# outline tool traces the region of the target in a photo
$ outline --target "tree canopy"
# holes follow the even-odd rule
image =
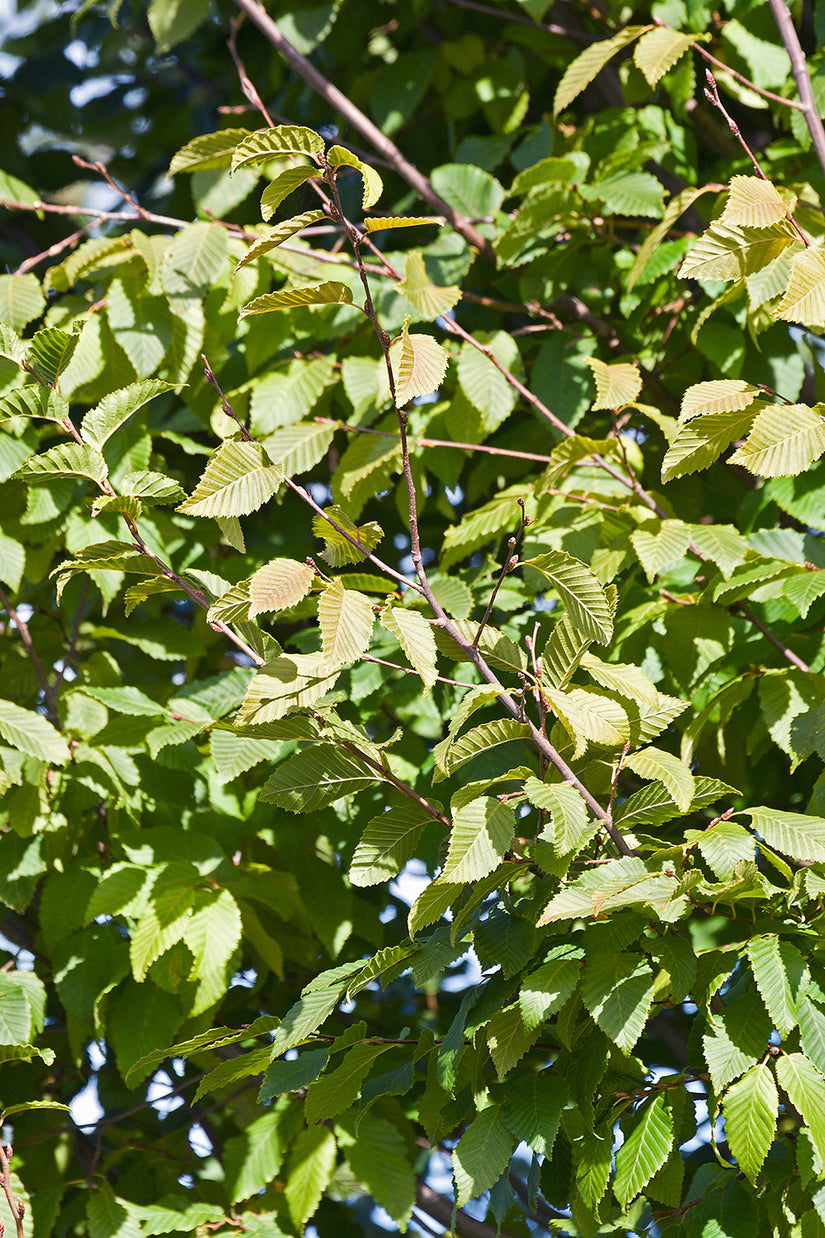
[[[825,310],[825,7],[771,0],[572,4],[535,0],[288,1],[83,3],[58,9],[20,5],[2,53],[4,133],[0,149],[0,904],[1,1216],[8,1238],[422,1234],[818,1238],[825,1232],[825,395],[821,360]]]

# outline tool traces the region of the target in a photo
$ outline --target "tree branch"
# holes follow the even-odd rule
[[[784,0],[770,0],[770,5],[783,43],[791,61],[792,70],[799,94],[804,115],[820,165],[825,173],[825,128],[819,115],[814,97],[806,60],[790,13]]]
[[[24,1238],[24,1225],[23,1220],[25,1213],[25,1204],[13,1194],[11,1180],[11,1161],[13,1154],[13,1149],[11,1145],[4,1147],[0,1143],[0,1176],[4,1193],[6,1197],[11,1214],[15,1221],[16,1233],[16,1238]]]
[[[55,687],[50,682],[42,661],[35,647],[26,621],[22,619],[15,607],[13,606],[4,590],[0,586],[0,604],[13,622],[19,633],[28,657],[32,664],[43,692],[50,720],[57,725],[56,696]]]
[[[489,243],[472,223],[453,209],[433,188],[429,179],[410,163],[394,143],[345,95],[322,75],[284,36],[273,19],[257,0],[235,0],[236,4],[251,20],[301,77],[333,108],[360,132],[422,198],[448,219],[453,228],[481,253],[490,254]]]
[[[449,1231],[454,1233],[459,1238],[514,1238],[512,1236],[472,1217],[462,1209],[457,1209],[453,1226],[454,1201],[447,1196],[440,1194],[420,1179],[416,1181],[416,1206]]]

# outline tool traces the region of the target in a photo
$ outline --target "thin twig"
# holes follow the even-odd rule
[[[43,692],[50,720],[57,725],[56,694],[55,687],[50,682],[42,661],[34,645],[28,625],[13,605],[2,587],[0,587],[0,604],[14,624],[19,633],[28,657],[31,662]]]
[[[97,225],[95,221],[90,221],[64,239],[55,243],[43,251],[24,260],[15,271],[14,275],[21,275],[31,270],[44,260],[48,258],[54,258],[66,249],[76,245],[86,233]]]
[[[519,498],[519,503],[521,510],[521,519],[519,527],[516,533],[508,538],[506,555],[498,578],[493,588],[483,617],[479,625],[472,643],[474,648],[478,648],[484,629],[492,613],[496,597],[507,575],[514,570],[518,563],[518,558],[514,553],[527,525],[531,523],[530,519],[526,516],[524,500]]]
[[[735,608],[766,637],[775,648],[780,651],[786,660],[804,672],[811,673],[813,669],[796,654],[769,629],[747,604],[740,603]]]
[[[799,94],[805,118],[821,168],[825,171],[825,130],[816,105],[805,55],[803,51],[790,13],[784,0],[770,0],[771,8],[784,45],[791,61],[792,70]]]
[[[695,43],[693,47],[704,59],[738,81],[748,89],[773,102],[805,112],[804,105],[794,100],[789,99],[762,88],[729,65],[714,56],[699,44]],[[653,18],[657,25],[664,24]]]
[[[555,23],[546,23],[536,22],[526,15],[498,9],[479,3],[474,0],[449,0],[454,6],[492,16],[504,21],[525,24],[535,30],[540,30],[557,36],[566,38],[582,45],[590,45],[595,40],[584,32],[577,31]]]
[[[268,40],[284,57],[309,86],[356,128],[411,186],[424,199],[448,219],[455,230],[480,252],[490,253],[489,243],[472,223],[457,212],[437,194],[428,178],[409,162],[398,148],[352,101],[322,75],[285,37],[274,20],[257,0],[235,0],[238,7],[245,12]]]
[[[367,654],[361,654],[361,660],[383,666],[407,674],[419,675],[414,668],[406,667],[388,660]],[[440,675],[436,677],[436,682],[444,683],[448,685],[466,688],[473,688],[478,686],[478,685],[456,680]]]
[[[15,1221],[16,1233],[16,1238],[24,1238],[24,1226],[25,1206],[24,1202],[15,1196],[12,1190],[11,1177],[11,1162],[13,1154],[13,1147],[9,1144],[4,1148],[0,1142],[0,1177],[2,1181],[3,1190],[6,1197],[11,1214]]]
[[[397,789],[400,793],[415,803],[429,815],[450,830],[452,826],[451,819],[417,792],[408,784],[394,774],[387,765],[370,757],[351,742],[346,740],[337,740],[337,746],[364,763]]]
[[[733,136],[737,139],[750,160],[759,178],[769,183],[769,178],[762,168],[756,156],[744,137],[738,124],[728,112],[721,101],[716,81],[710,69],[706,69],[707,86],[704,92],[707,99],[721,114],[725,120]],[[807,248],[810,244],[797,223],[790,209],[785,206],[786,216],[800,239]]]

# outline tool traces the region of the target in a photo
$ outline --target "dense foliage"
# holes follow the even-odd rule
[[[157,0],[32,17],[5,46],[2,252],[8,273],[0,276],[0,897],[7,962],[0,974],[1,1101],[13,1154],[0,1150],[6,1233],[124,1238],[165,1234],[335,1235],[451,1229],[469,1237],[535,1233],[818,1238],[825,1226],[825,642],[825,416],[820,333],[825,323],[825,146],[822,6],[669,0],[646,7],[453,0],[271,6]]]

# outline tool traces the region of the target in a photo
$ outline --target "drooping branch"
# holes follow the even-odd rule
[[[16,1238],[24,1238],[24,1227],[25,1203],[13,1194],[11,1176],[11,1162],[13,1154],[13,1149],[11,1145],[4,1146],[0,1142],[0,1178],[9,1209],[15,1222]]]

